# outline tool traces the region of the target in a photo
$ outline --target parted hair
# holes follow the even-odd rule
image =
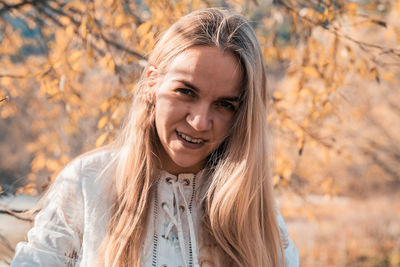
[[[116,193],[106,236],[99,250],[99,265],[120,267],[125,266],[141,267],[141,250],[145,237],[150,204],[157,184],[158,172],[162,165],[159,159],[160,144],[154,125],[155,115],[154,104],[149,93],[149,83],[155,83],[155,87],[173,59],[188,48],[199,46],[207,46],[216,47],[222,51],[232,53],[240,63],[243,75],[239,109],[236,111],[233,124],[228,136],[216,151],[208,156],[205,171],[207,181],[201,199],[204,212],[202,223],[206,233],[214,244],[232,266],[249,267],[272,266],[283,266],[283,254],[276,214],[271,179],[269,141],[267,121],[268,98],[265,69],[261,49],[256,36],[247,19],[238,14],[220,8],[210,8],[193,12],[181,18],[164,33],[157,43],[149,57],[148,67],[144,69],[142,76],[134,93],[132,107],[122,131],[111,147],[116,151],[114,180]],[[157,77],[146,75],[150,66],[155,66],[162,73]]]

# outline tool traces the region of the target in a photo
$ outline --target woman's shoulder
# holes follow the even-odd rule
[[[62,170],[61,174],[67,172],[73,172],[78,175],[74,176],[85,176],[96,173],[101,172],[101,171],[111,167],[115,161],[115,157],[116,153],[114,150],[106,149],[96,150],[90,151],[81,155],[77,157],[67,164],[63,170]]]
[[[74,185],[80,187],[98,182],[98,181],[106,176],[110,176],[110,171],[113,169],[115,153],[113,150],[107,150],[103,149],[101,150],[94,150],[81,155],[77,157],[70,162],[65,167],[58,175],[56,179],[53,183],[53,187],[57,187],[57,185]]]
[[[98,149],[91,151],[90,151],[81,155],[77,157],[76,161],[78,161],[82,170],[91,169],[95,168],[96,169],[101,169],[101,167],[105,167],[111,164],[115,160],[116,152],[115,150],[107,149],[96,150]]]
[[[107,195],[113,193],[113,177],[114,163],[115,152],[111,150],[95,150],[81,155],[72,160],[60,173],[52,185],[52,191],[50,188],[50,195],[63,195],[62,200],[67,196],[74,196],[76,202],[82,203],[78,205],[94,206],[91,204],[98,202]]]

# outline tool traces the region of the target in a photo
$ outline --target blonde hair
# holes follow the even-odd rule
[[[230,260],[232,265],[251,267],[283,265],[281,244],[270,177],[268,141],[268,134],[266,120],[268,97],[266,86],[266,76],[260,47],[254,32],[246,19],[242,16],[222,9],[210,8],[191,13],[183,17],[170,27],[158,42],[149,58],[149,66],[156,66],[161,72],[167,70],[169,63],[178,55],[188,48],[196,46],[212,46],[231,53],[236,56],[241,64],[244,75],[240,107],[235,116],[235,120],[229,136],[218,149],[207,158],[206,172],[208,176],[203,200],[204,210],[203,225],[212,240],[226,258]],[[130,114],[126,125],[113,147],[117,153],[115,179],[116,195],[107,235],[103,241],[100,254],[102,263],[106,266],[141,266],[141,249],[145,236],[149,208],[157,180],[156,170],[161,166],[157,156],[159,147],[159,143],[154,124],[154,105],[149,97],[148,86],[149,78],[144,74],[148,71],[147,67],[136,90]]]

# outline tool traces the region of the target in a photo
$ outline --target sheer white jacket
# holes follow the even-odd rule
[[[11,267],[38,266],[93,266],[96,261],[96,251],[105,235],[112,201],[113,191],[112,181],[104,177],[111,177],[105,173],[101,176],[102,168],[110,159],[110,152],[101,152],[82,157],[69,164],[58,176],[45,201],[44,208],[36,215],[34,227],[28,232],[28,242],[22,242],[17,245],[14,258]],[[176,176],[171,175],[166,172],[161,172],[161,177],[158,184],[157,192],[152,202],[147,237],[142,250],[144,261],[144,266],[168,266],[172,267],[185,266],[222,266],[217,254],[202,238],[200,227],[201,208],[196,198],[198,189],[201,184],[201,175],[183,174]],[[288,236],[285,224],[278,211],[278,220],[282,239],[285,247],[284,252],[286,267],[299,266],[299,259],[297,249]]]

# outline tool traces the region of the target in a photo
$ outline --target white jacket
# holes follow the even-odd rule
[[[110,159],[110,152],[101,152],[82,157],[69,164],[58,176],[46,200],[44,207],[36,216],[34,227],[28,232],[28,242],[22,242],[17,245],[15,254],[11,267],[36,266],[93,266],[96,261],[96,251],[105,235],[110,214],[113,193],[112,179],[107,180],[103,177],[111,177],[105,173],[101,173],[103,168]],[[201,209],[196,197],[202,181],[200,174],[181,174],[177,177],[162,171],[156,193],[152,202],[146,240],[142,250],[145,267],[156,266],[222,266],[217,254],[202,238],[200,223]],[[285,224],[278,211],[278,220],[282,238],[285,248],[284,252],[286,267],[299,266],[298,250],[288,236]]]

